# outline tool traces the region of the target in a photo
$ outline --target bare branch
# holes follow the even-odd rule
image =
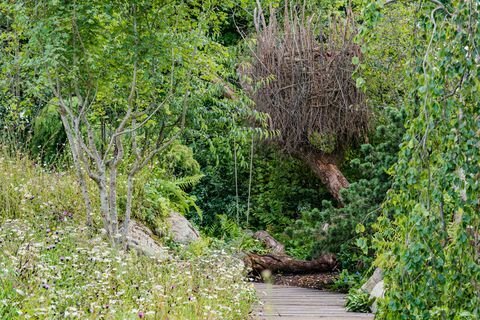
[[[305,153],[339,153],[351,144],[358,142],[364,137],[368,128],[369,112],[365,102],[365,97],[352,78],[355,67],[352,63],[352,58],[360,55],[359,47],[353,41],[356,31],[352,17],[348,16],[343,20],[332,18],[328,32],[320,32],[321,38],[314,36],[318,33],[311,17],[306,17],[302,8],[297,9],[291,8],[286,2],[283,23],[277,22],[275,9],[271,9],[268,25],[257,29],[256,47],[252,55],[253,60],[252,67],[239,71],[252,78],[256,88],[247,90],[259,111],[269,114],[273,130],[277,130],[281,133],[277,141],[286,152],[292,154]],[[256,10],[258,25],[265,21],[261,8]],[[327,40],[322,37],[328,35]]]

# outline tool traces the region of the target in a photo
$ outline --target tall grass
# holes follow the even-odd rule
[[[85,210],[82,196],[74,175],[72,171],[68,170],[63,172],[54,172],[43,166],[36,164],[23,154],[17,151],[14,155],[10,155],[3,150],[0,154],[0,219],[8,219],[32,217],[44,211],[58,215],[65,214],[74,215],[80,220],[85,214]]]
[[[0,157],[0,319],[165,319],[247,319],[254,299],[254,289],[246,282],[242,263],[220,249],[212,249],[201,243],[186,249],[177,248],[168,260],[160,261],[110,247],[101,234],[84,227],[84,204],[73,170],[68,169],[64,172],[55,172],[41,165],[36,164],[20,153],[11,154],[3,152]],[[94,184],[90,183],[91,192],[95,193]],[[100,226],[101,220],[97,215],[95,220]]]

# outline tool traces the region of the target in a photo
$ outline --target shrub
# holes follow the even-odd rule
[[[333,202],[326,200],[318,207],[304,207],[299,218],[285,230],[291,239],[298,239],[298,245],[311,250],[308,255],[315,257],[326,251],[335,252],[342,263],[343,267],[351,270],[362,269],[369,266],[372,259],[367,248],[359,248],[357,239],[362,236],[372,234],[372,225],[380,213],[380,207],[392,182],[388,170],[395,163],[398,146],[404,131],[403,127],[404,111],[393,108],[387,108],[380,119],[375,132],[372,136],[369,144],[363,144],[360,149],[350,151],[349,160],[345,165],[344,171],[352,182],[349,188],[342,190],[342,196],[344,200],[344,207],[335,207]],[[357,224],[361,224],[361,236],[357,232]]]

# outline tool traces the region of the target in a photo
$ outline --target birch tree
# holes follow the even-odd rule
[[[24,18],[31,25],[29,37],[31,61],[40,67],[38,81],[46,84],[45,89],[51,92],[51,102],[57,105],[66,134],[86,209],[86,224],[92,225],[96,210],[92,196],[97,197],[104,228],[112,243],[121,243],[127,234],[132,213],[135,176],[150,163],[160,153],[170,147],[184,129],[188,105],[192,103],[194,94],[200,94],[203,87],[215,77],[215,64],[208,46],[209,40],[207,33],[211,26],[208,13],[194,9],[181,1],[95,1],[60,4],[53,2],[25,2],[21,10]],[[94,181],[98,191],[93,195],[88,189],[88,178]],[[119,197],[124,197],[122,202],[125,206],[119,206]],[[127,188],[118,188],[125,182]],[[120,189],[125,190],[125,194],[119,194]],[[216,10],[214,5],[207,10]]]

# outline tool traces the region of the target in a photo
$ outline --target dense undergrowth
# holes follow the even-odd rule
[[[247,317],[254,299],[253,288],[244,279],[243,264],[226,252],[221,244],[198,243],[186,248],[176,248],[168,260],[160,261],[113,248],[104,238],[102,234],[83,227],[83,212],[77,184],[70,173],[50,173],[26,159],[4,157],[0,159],[0,178],[2,185],[0,196],[1,223],[0,230],[0,287],[0,319],[55,319],[66,318],[89,319],[135,319],[139,318],[198,319],[243,319]]]

